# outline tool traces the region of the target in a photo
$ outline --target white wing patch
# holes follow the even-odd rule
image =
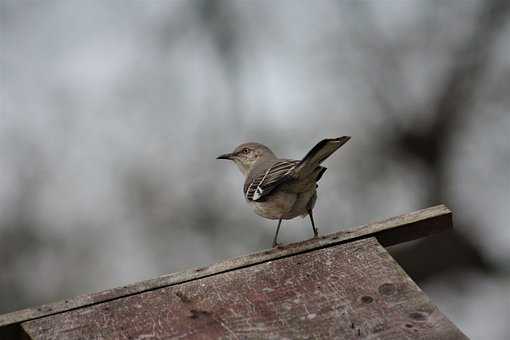
[[[258,185],[253,196],[253,200],[257,200],[260,199],[263,193],[262,185],[264,184],[264,180],[265,180],[267,176],[270,172],[273,167],[273,166],[267,170]]]
[[[256,201],[261,198],[262,193],[263,193],[262,189],[259,187],[258,186],[253,196],[253,200]]]
[[[277,162],[264,172],[264,174],[256,177],[245,187],[245,194],[247,199],[255,201],[259,200],[272,191],[273,189],[286,180],[290,179],[289,176],[299,162],[300,161],[289,161],[285,160]]]

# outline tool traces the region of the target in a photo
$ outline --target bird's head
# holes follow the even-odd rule
[[[233,152],[221,155],[216,158],[219,159],[225,159],[232,160],[238,166],[242,173],[246,175],[259,160],[264,159],[268,159],[275,158],[274,153],[267,147],[261,144],[257,143],[244,143],[235,148]]]

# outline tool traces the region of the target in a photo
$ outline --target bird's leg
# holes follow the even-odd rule
[[[308,215],[309,215],[313,230],[314,234],[314,237],[318,237],[318,230],[315,226],[314,220],[313,217],[313,213],[312,209],[308,209]]]
[[[277,239],[279,231],[281,225],[282,219],[279,219],[278,224],[275,235],[273,241],[273,247],[277,247],[278,246]]]

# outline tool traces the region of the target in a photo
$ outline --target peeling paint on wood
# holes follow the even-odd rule
[[[387,339],[460,339],[466,338],[428,299],[425,295],[404,272],[374,237],[280,259],[221,274],[147,292],[23,323],[23,328],[34,339],[69,339],[88,338],[101,339],[188,338],[209,339],[213,338],[236,339],[242,338],[295,339],[313,338],[327,339],[331,338],[352,339],[368,338]]]
[[[30,320],[121,298],[160,288],[174,285],[206,277],[257,264],[311,251],[317,249],[333,246],[369,237],[375,236],[382,245],[387,246],[415,239],[446,230],[452,227],[452,213],[445,205],[439,205],[433,207],[402,215],[378,222],[371,223],[354,229],[341,231],[328,235],[302,242],[292,244],[276,249],[272,249],[228,260],[206,267],[165,275],[141,282],[90,294],[83,295],[70,299],[33,308],[26,309],[6,314],[0,316],[0,340],[5,329],[13,329],[7,326],[14,325]]]

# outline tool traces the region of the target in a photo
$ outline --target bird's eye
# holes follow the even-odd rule
[[[249,149],[245,148],[242,150],[242,153],[247,154],[249,153]]]

